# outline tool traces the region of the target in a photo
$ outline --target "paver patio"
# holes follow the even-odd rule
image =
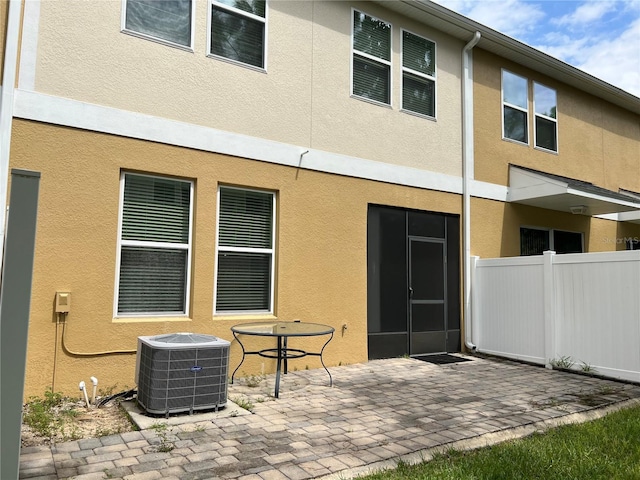
[[[283,377],[279,399],[273,399],[273,375],[257,387],[251,388],[238,381],[229,388],[229,399],[244,399],[253,403],[253,414],[221,417],[200,423],[198,414],[188,418],[189,423],[170,427],[173,449],[168,452],[157,452],[162,439],[151,429],[99,438],[67,442],[50,447],[30,447],[22,450],[20,478],[52,479],[73,478],[77,480],[114,478],[135,479],[185,479],[300,480],[319,477],[348,478],[368,470],[392,465],[400,458],[410,462],[429,457],[435,448],[467,448],[527,434],[552,425],[594,418],[611,408],[640,402],[640,386],[627,384],[506,361],[474,357],[469,362],[436,365],[409,358],[399,358],[331,368],[335,386],[329,388],[327,373],[322,369],[291,372]]]

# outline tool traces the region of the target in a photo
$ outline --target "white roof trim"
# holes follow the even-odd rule
[[[631,216],[637,215],[640,220],[640,203],[634,202],[631,198],[627,201],[616,197],[617,192],[611,192],[611,196],[606,195],[607,190],[585,184],[585,190],[569,181],[551,176],[520,168],[512,165],[509,170],[509,190],[507,196],[507,201],[542,208],[571,213],[579,213],[591,216],[597,215],[626,212]],[[588,191],[592,186],[603,193]]]

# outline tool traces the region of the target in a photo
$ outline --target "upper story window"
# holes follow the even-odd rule
[[[190,48],[193,43],[193,4],[192,0],[124,0],[125,4],[123,10],[123,27],[124,31],[172,45]]]
[[[555,90],[534,82],[533,82],[535,122],[535,146],[541,148],[552,151],[557,152],[557,117],[556,92]]]
[[[503,114],[503,138],[509,139],[528,144],[528,83],[527,79],[514,74],[503,69],[502,74],[502,92]]]
[[[275,256],[275,194],[271,192],[227,187],[221,187],[219,191],[218,212],[217,255],[215,313],[273,312]]]
[[[436,59],[436,46],[434,42],[403,30],[402,35],[402,109],[430,117],[435,117]]]
[[[352,94],[356,96],[384,104],[391,105],[391,25],[383,21],[358,11],[353,10],[353,41],[352,46],[353,68]]]
[[[266,0],[211,0],[210,46],[210,54],[243,64],[264,69],[266,65],[265,57],[266,37]]]
[[[192,204],[193,186],[192,182],[162,177],[123,173],[121,177],[121,205],[119,251],[117,268],[115,309],[118,316],[185,315],[188,311],[190,265],[192,232]]]

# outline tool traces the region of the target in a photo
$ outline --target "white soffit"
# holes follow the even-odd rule
[[[618,221],[623,221],[638,224],[640,224],[640,211],[634,211],[630,212],[623,212],[618,214]]]
[[[620,193],[607,190],[589,183],[511,165],[509,172],[509,188],[506,201],[542,208],[570,213],[582,214],[591,216],[614,213],[629,212],[623,215],[637,216],[640,222],[640,201]],[[621,213],[618,220],[623,220],[622,215]]]

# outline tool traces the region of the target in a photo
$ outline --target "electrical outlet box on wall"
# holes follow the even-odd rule
[[[55,313],[68,313],[70,310],[70,306],[71,292],[56,292],[55,303]]]

